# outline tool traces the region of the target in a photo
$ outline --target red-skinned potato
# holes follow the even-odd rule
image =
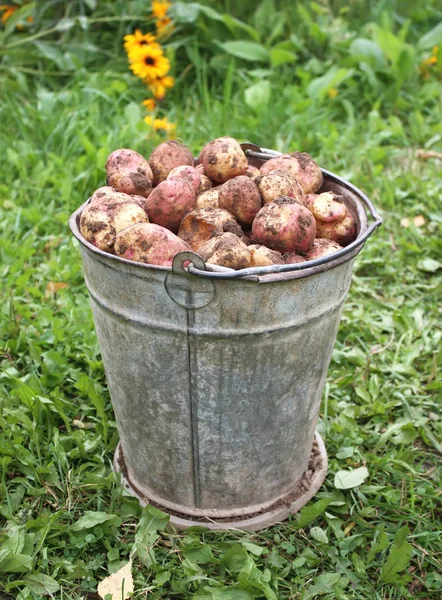
[[[324,238],[316,238],[313,243],[312,247],[310,249],[305,255],[305,259],[308,261],[316,259],[336,252],[343,248],[337,242]]]
[[[322,223],[331,223],[341,221],[348,213],[346,206],[343,202],[343,197],[330,192],[325,192],[315,196],[309,207],[308,206],[316,220]]]
[[[127,228],[121,231],[117,236],[115,247],[115,251],[118,256],[126,259],[153,265],[162,266],[171,266],[174,257],[177,253],[190,250],[189,246],[182,240],[167,229],[158,225],[150,223],[141,223]]]
[[[150,156],[148,161],[153,173],[153,182],[155,186],[166,180],[170,171],[176,167],[183,165],[194,166],[194,160],[191,152],[187,146],[174,140],[170,140],[161,144],[155,148]]]
[[[282,253],[295,252],[302,254],[308,251],[313,243],[316,233],[316,224],[312,213],[306,208],[288,197],[282,197],[271,203],[265,205],[259,212],[252,225],[252,239],[257,243],[278,251]]]
[[[356,237],[357,229],[355,220],[351,213],[347,210],[347,215],[341,221],[330,223],[322,223],[317,220],[317,238],[326,238],[334,241],[344,247],[351,243]]]
[[[223,183],[234,177],[244,174],[247,166],[247,159],[239,144],[235,139],[226,136],[210,141],[202,150],[200,155],[206,175],[213,181],[219,183]]]
[[[194,210],[183,218],[177,235],[184,240],[194,251],[198,251],[199,247],[217,233],[230,232],[242,239],[243,233],[241,228],[233,216],[227,210],[212,208],[204,208]]]
[[[303,189],[306,194],[315,193],[321,188],[323,181],[323,177],[321,169],[308,153],[304,152],[293,152],[289,154],[298,161],[299,168],[296,176]]]
[[[187,165],[181,165],[171,170],[168,175],[166,180],[175,179],[183,179],[189,182],[192,186],[194,190],[195,194],[197,194],[199,190],[201,183],[201,172],[194,167]]]
[[[317,194],[305,194],[303,202],[304,206],[310,210],[313,204],[315,199],[317,196]]]
[[[129,149],[118,149],[111,153],[106,162],[106,180],[108,185],[115,188],[119,192],[138,195],[147,198],[152,189],[152,182],[153,176],[151,168],[145,158],[138,153]]]
[[[151,222],[162,226],[168,229],[174,233],[178,232],[179,226],[184,216],[193,210],[196,201],[194,190],[192,186],[187,180],[181,179],[168,179],[159,184],[152,192],[146,201],[146,211]]]
[[[223,233],[215,234],[212,238],[200,246],[197,253],[208,263],[228,267],[236,270],[249,267],[250,261],[250,250],[235,234],[227,232]]]
[[[210,189],[198,195],[196,201],[196,208],[220,208],[219,203],[219,193],[220,187],[215,189]]]
[[[242,226],[246,226],[250,225],[261,208],[262,202],[260,194],[257,186],[251,179],[246,176],[237,176],[223,184],[219,189],[219,206],[232,214]]]
[[[148,218],[144,210],[135,202],[128,202],[124,201],[102,204],[97,202],[88,204],[82,213],[80,219],[80,231],[85,239],[100,249],[106,252],[113,253],[116,236],[120,230],[140,222],[148,223]]]
[[[299,263],[306,262],[306,259],[299,255],[295,252],[289,252],[291,253],[284,254],[283,258],[284,264],[295,264]]]
[[[304,193],[300,185],[288,172],[275,170],[267,174],[261,176],[256,182],[264,204],[270,203],[283,196],[288,196],[302,203],[304,199]]]
[[[251,254],[250,261],[250,266],[253,267],[267,266],[283,264],[282,256],[281,253],[261,245],[251,244],[253,245],[248,245],[249,250]]]
[[[284,154],[274,158],[267,161],[263,163],[260,169],[261,175],[265,175],[271,172],[276,170],[280,171],[284,171],[288,173],[295,179],[297,179],[297,175],[299,168],[299,164],[297,160],[293,157],[288,154]]]

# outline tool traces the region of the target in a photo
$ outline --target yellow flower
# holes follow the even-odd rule
[[[154,119],[149,115],[143,118],[147,125],[151,127],[156,131],[164,131],[169,134],[174,134],[176,129],[176,125],[168,121],[166,117],[160,119],[158,118]]]
[[[160,48],[159,44],[155,43],[156,37],[150,33],[142,34],[138,28],[134,34],[126,35],[124,38],[124,47],[127,53],[131,53],[135,49],[143,48],[144,46],[149,45],[158,49]]]
[[[174,30],[174,26],[170,17],[165,17],[161,19],[159,19],[155,22],[158,36],[162,36],[166,34],[166,33],[170,33]]]
[[[171,6],[171,2],[169,2],[166,0],[153,0],[152,5],[152,16],[158,19],[161,19],[165,17],[170,6]]]
[[[170,62],[163,54],[163,50],[147,45],[137,49],[133,49],[129,55],[130,67],[134,74],[142,79],[147,79],[152,80],[163,77],[170,70]]]
[[[153,112],[154,111],[156,107],[156,103],[155,100],[151,99],[145,99],[142,104],[146,107],[149,112]]]
[[[164,98],[167,89],[171,89],[174,85],[175,79],[170,76],[160,78],[156,79],[146,79],[146,83],[148,84],[149,88],[156,99],[160,100]]]
[[[5,5],[1,5],[0,8],[1,11],[4,11],[1,20],[2,24],[6,23],[6,22],[18,8],[18,6]]]
[[[332,87],[328,91],[328,95],[331,99],[335,98],[338,94],[338,90],[337,89]]]
[[[432,53],[433,55],[437,55],[439,50],[439,45],[438,47],[437,45],[432,48]]]

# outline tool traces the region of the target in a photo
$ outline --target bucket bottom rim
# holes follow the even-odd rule
[[[139,491],[132,483],[127,474],[121,442],[117,445],[113,463],[114,471],[120,473],[121,481],[126,491],[131,495],[138,499],[142,506],[150,504],[170,515],[170,522],[177,530],[183,530],[195,526],[203,527],[216,531],[234,529],[252,531],[258,531],[285,520],[288,516],[296,513],[314,496],[321,486],[327,474],[328,460],[325,445],[320,434],[316,432],[311,452],[308,466],[299,483],[282,498],[266,510],[239,517],[217,519],[188,517],[184,514],[176,513],[158,503],[151,500]]]

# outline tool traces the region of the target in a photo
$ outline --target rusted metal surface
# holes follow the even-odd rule
[[[269,509],[297,485],[307,467],[313,442],[322,392],[339,324],[343,303],[350,285],[353,260],[362,245],[346,256],[304,271],[255,274],[252,279],[222,280],[194,277],[182,267],[183,260],[175,261],[173,270],[130,262],[101,252],[86,242],[78,231],[79,209],[70,220],[71,229],[80,242],[86,281],[127,470],[127,477],[141,494],[165,508],[188,517],[230,518],[235,519]],[[365,213],[356,193],[330,180],[324,185],[337,187],[359,222],[359,237],[368,229]],[[194,257],[193,266],[205,272],[204,261]]]

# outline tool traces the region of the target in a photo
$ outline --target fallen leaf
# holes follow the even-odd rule
[[[362,484],[369,474],[366,467],[360,467],[351,471],[344,470],[338,471],[335,475],[334,484],[337,489],[350,489],[358,486]]]
[[[46,286],[45,293],[45,297],[47,298],[57,293],[59,290],[64,289],[68,287],[68,284],[63,282],[48,282]]]
[[[114,600],[126,600],[134,590],[133,578],[131,573],[132,561],[129,561],[128,563],[116,572],[109,576],[99,583],[97,590],[98,594],[104,600],[108,594]]]
[[[425,222],[425,218],[421,215],[420,215],[413,218],[414,225],[417,227],[420,227],[424,225],[426,221]]]

